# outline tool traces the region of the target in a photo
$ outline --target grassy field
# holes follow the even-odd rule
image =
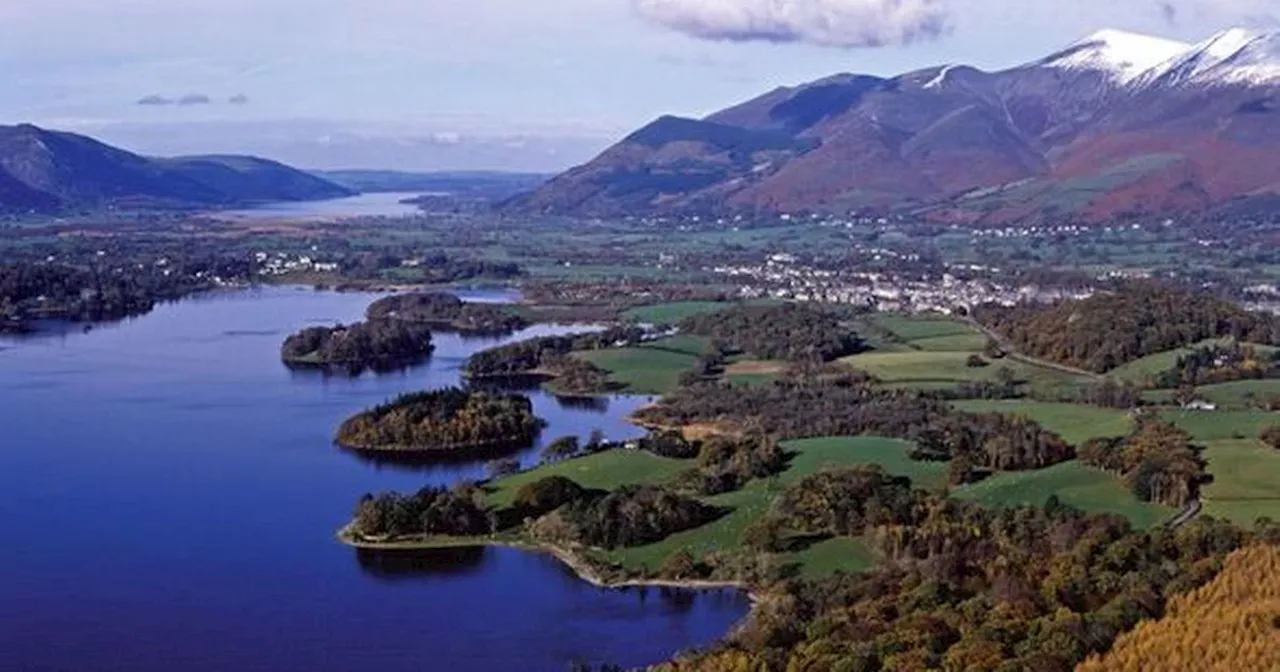
[[[861,538],[836,537],[818,542],[802,550],[783,555],[783,561],[797,565],[801,578],[816,579],[832,575],[838,571],[851,572],[861,571],[872,567],[879,559],[866,542]]]
[[[1168,507],[1140,501],[1114,476],[1078,462],[1073,461],[1030,472],[1009,472],[998,474],[979,483],[953,490],[954,496],[994,507],[1009,507],[1021,505],[1042,505],[1050,495],[1056,495],[1062,502],[1090,513],[1113,513],[1125,516],[1137,527],[1146,528],[1154,526],[1173,514],[1174,510]]]
[[[868,318],[872,323],[892,333],[907,342],[944,337],[980,334],[970,325],[960,320],[941,316],[895,314],[897,313],[878,313]],[[978,344],[977,349],[981,349],[985,340]]]
[[[679,335],[632,348],[612,348],[574,353],[579,357],[610,373],[611,380],[624,386],[624,392],[642,394],[663,394],[676,388],[681,374],[691,368],[699,356],[705,352],[706,341],[698,336]]]
[[[773,479],[751,481],[743,490],[707,498],[709,504],[731,510],[726,516],[710,524],[673,535],[657,543],[641,547],[618,549],[607,554],[609,559],[629,567],[645,566],[655,570],[669,554],[680,548],[686,548],[696,556],[709,551],[738,549],[743,531],[753,521],[767,514],[774,500],[785,488],[807,475],[826,468],[875,463],[885,464],[886,470],[903,475],[926,475],[921,478],[937,484],[945,480],[945,465],[911,462],[907,456],[908,443],[900,441],[875,437],[855,437],[789,442],[784,446],[795,454],[787,470]],[[867,566],[870,551],[857,540],[847,539],[827,545],[818,544],[794,555],[791,560],[801,563],[801,573],[830,572],[840,569],[855,571]],[[842,562],[836,551],[858,549]],[[819,562],[818,567],[808,567],[805,563],[811,560]]]
[[[791,465],[791,471],[796,472],[801,476],[828,468],[851,466],[861,464],[879,464],[890,474],[908,477],[919,487],[931,488],[945,486],[947,469],[944,463],[915,461],[909,458],[911,444],[905,441],[876,437],[826,437],[820,438],[789,441],[784,446],[797,453]]]
[[[1169,409],[1161,413],[1162,418],[1179,426],[1191,433],[1196,442],[1209,442],[1236,439],[1252,439],[1257,437],[1263,428],[1275,424],[1280,424],[1280,412],[1246,411],[1186,411],[1178,409]]]
[[[701,301],[684,301],[658,304],[630,309],[623,313],[623,317],[635,320],[642,323],[657,324],[673,324],[688,317],[721,311],[735,304],[727,302]]]
[[[1158,353],[1129,362],[1111,371],[1108,375],[1119,380],[1142,384],[1147,377],[1156,375],[1171,369],[1176,365],[1177,359],[1190,353],[1196,349],[1213,345],[1227,345],[1231,339],[1210,339],[1188,347]],[[1268,346],[1249,344],[1260,351],[1269,351],[1275,349]]]
[[[1077,445],[1091,438],[1102,437],[1115,437],[1127,435],[1132,427],[1132,420],[1124,411],[1077,404],[1041,402],[1017,400],[966,400],[953,403],[958,410],[976,413],[999,412],[1027,417],[1061,436],[1070,443]]]
[[[926,351],[953,352],[981,352],[985,346],[987,340],[985,336],[977,332],[919,339],[908,342],[911,347]]]
[[[529,483],[554,475],[564,476],[587,488],[612,490],[625,485],[659,483],[670,479],[690,466],[690,462],[660,457],[648,452],[616,450],[550,464],[497,480],[492,484],[494,488],[489,495],[489,502],[498,507],[505,507],[511,504],[519,488]]]
[[[1266,447],[1256,440],[1225,440],[1208,443],[1204,456],[1208,461],[1208,469],[1214,480],[1203,488],[1203,499],[1206,513],[1228,519],[1240,525],[1252,525],[1260,516],[1280,520],[1280,452]]]
[[[1254,407],[1254,402],[1273,397],[1280,397],[1280,379],[1271,379],[1267,380],[1243,380],[1198,387],[1197,391],[1199,396],[1225,410],[1247,410]],[[1154,390],[1144,393],[1143,398],[1152,403],[1170,403],[1174,394],[1173,390]]]
[[[1087,379],[1057,370],[1012,360],[1007,360],[982,367],[971,367],[966,364],[971,352],[955,351],[926,351],[880,352],[872,351],[844,358],[839,361],[868,373],[885,383],[903,387],[913,383],[922,386],[951,386],[968,381],[995,381],[1001,368],[1006,366],[1012,369],[1016,378],[1034,388],[1046,391],[1084,384]]]

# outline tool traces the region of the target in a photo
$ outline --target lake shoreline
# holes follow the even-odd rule
[[[426,550],[450,548],[491,547],[510,548],[552,556],[574,572],[578,578],[600,588],[615,589],[654,587],[693,590],[706,590],[729,589],[740,591],[747,595],[754,607],[762,598],[758,591],[741,582],[698,579],[683,580],[650,578],[609,579],[598,572],[589,561],[585,560],[573,551],[558,545],[493,537],[457,537],[426,539],[402,539],[394,541],[375,541],[355,538],[349,523],[339,529],[335,536],[340,543],[356,549],[390,551]]]

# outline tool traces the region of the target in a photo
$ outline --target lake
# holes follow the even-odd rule
[[[405,199],[421,196],[421,192],[390,192],[386,193],[369,193],[343,198],[312,201],[267,203],[250,208],[212,212],[210,216],[220,219],[273,221],[278,220],[301,221],[328,221],[358,217],[402,217],[416,215],[422,211],[416,206],[399,202]]]
[[[0,670],[477,670],[565,670],[573,661],[605,661],[632,667],[661,661],[677,650],[713,642],[747,612],[747,600],[735,591],[604,590],[580,580],[552,558],[510,549],[472,549],[411,553],[359,553],[333,539],[360,494],[483,476],[483,464],[432,466],[366,460],[332,446],[332,433],[342,418],[402,392],[453,384],[468,353],[491,344],[439,333],[430,363],[401,373],[350,378],[288,371],[279,361],[278,348],[285,335],[306,325],[356,321],[374,295],[266,288],[209,294],[158,308],[147,316],[91,330],[0,342],[0,488],[5,504],[0,523]],[[640,434],[624,417],[647,399],[619,396],[592,407],[560,403],[549,394],[533,393],[534,408],[550,423],[540,442],[602,428],[611,439]],[[503,294],[472,293],[468,298],[501,301]],[[525,464],[535,460],[537,448],[522,453]]]

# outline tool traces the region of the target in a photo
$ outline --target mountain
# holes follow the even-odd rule
[[[551,176],[542,174],[492,171],[409,172],[388,170],[326,170],[312,172],[318,177],[360,192],[433,192],[441,194],[484,197],[495,199],[502,199],[537,188]]]
[[[168,158],[146,158],[105,144],[83,135],[47,130],[26,124],[17,126],[0,126],[0,211],[56,212],[61,210],[106,207],[174,208],[228,206],[256,202],[331,198],[352,195],[353,191],[277,162],[246,156],[203,156]]]
[[[719,214],[796,211],[907,213],[940,221],[986,223],[1032,220],[1104,221],[1116,216],[1201,211],[1280,197],[1280,33],[1257,33],[1236,28],[1194,45],[1116,30],[1103,30],[1032,62],[991,73],[964,65],[937,66],[888,78],[844,73],[795,87],[782,87],[699,120],[665,116],[633,133],[588,163],[570,170],[508,206],[516,211],[581,215],[637,213]]]

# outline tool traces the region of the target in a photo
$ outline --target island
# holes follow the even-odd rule
[[[345,325],[308,327],[288,337],[281,346],[281,358],[288,366],[303,368],[345,369],[355,374],[368,369],[383,370],[415,364],[429,357],[434,349],[430,330],[427,326],[398,321],[371,321]]]
[[[467,302],[452,294],[441,292],[417,292],[390,296],[374,301],[365,312],[368,320],[397,320],[424,325],[437,330],[447,330],[469,335],[508,335],[529,326],[529,321],[506,306],[491,304]]]
[[[532,446],[545,423],[534,414],[531,400],[523,395],[493,393],[455,388],[410,393],[360,413],[344,421],[337,431],[335,442],[344,448],[361,451],[408,452],[450,458],[472,458]]]
[[[621,347],[642,342],[650,337],[644,329],[632,326],[619,326],[596,332],[539,337],[479,351],[469,358],[464,368],[464,375],[471,379],[502,378],[538,378],[550,381],[547,387],[554,393],[568,395],[589,395],[616,392],[618,386],[609,380],[607,372],[583,359],[572,357],[573,353]]]

